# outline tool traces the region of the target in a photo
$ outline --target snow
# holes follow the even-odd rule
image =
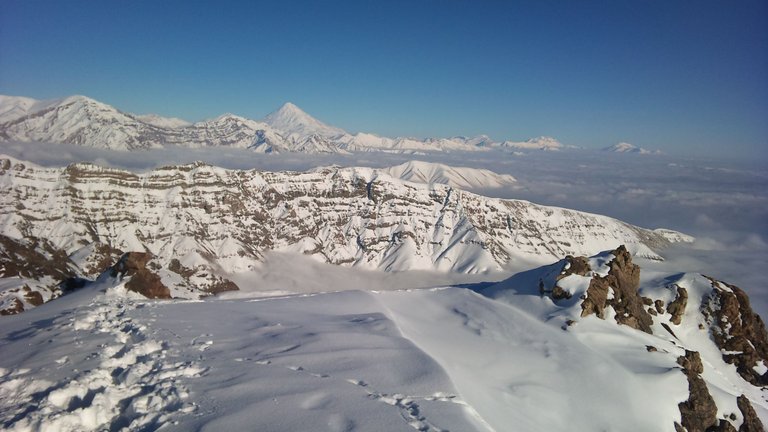
[[[621,142],[614,145],[607,147],[603,149],[605,151],[619,153],[632,153],[645,155],[652,154],[658,154],[662,152],[658,151],[659,150],[653,151],[640,147],[634,145],[626,142]]]
[[[407,154],[422,154],[426,152],[483,151],[493,148],[501,149],[556,150],[563,147],[556,139],[549,137],[533,138],[523,142],[495,142],[486,136],[441,138],[380,137],[367,133],[350,134],[340,128],[330,126],[311,116],[290,102],[268,115],[261,122],[226,113],[214,119],[192,124],[184,120],[172,117],[162,117],[154,114],[140,115],[126,114],[111,106],[83,96],[71,96],[60,100],[40,101],[29,98],[0,95],[0,129],[5,140],[69,143],[87,147],[128,151],[170,147],[201,148],[212,146],[248,149],[256,153],[278,153],[285,152],[347,154],[351,152],[381,152]]]
[[[190,126],[192,123],[182,119],[173,117],[164,117],[154,114],[146,114],[144,115],[136,115],[135,117],[139,120],[157,127],[174,129],[183,127]]]
[[[8,430],[227,430],[456,430],[477,431],[536,430],[560,431],[581,430],[645,431],[670,430],[679,417],[677,404],[687,398],[687,382],[676,361],[685,348],[699,350],[705,365],[704,378],[720,409],[719,418],[737,411],[735,397],[745,392],[763,421],[768,418],[768,404],[758,388],[747,385],[730,365],[726,365],[706,332],[698,328],[702,318],[698,307],[688,307],[680,327],[669,323],[667,315],[656,318],[653,336],[591,315],[562,330],[563,317],[572,316],[569,305],[559,306],[530,286],[538,273],[562,269],[562,263],[522,273],[487,291],[484,277],[463,276],[465,282],[441,280],[437,273],[391,274],[339,268],[289,255],[272,253],[255,274],[241,276],[242,292],[202,301],[153,301],[131,296],[120,281],[103,275],[96,284],[20,315],[3,317],[0,339],[0,419]],[[641,280],[641,294],[670,298],[670,282],[688,288],[690,305],[704,301],[710,281],[694,273],[673,275],[650,271]],[[589,261],[600,273],[613,255],[600,253]],[[560,281],[578,292],[584,280],[571,276]],[[675,327],[676,340],[660,327],[662,322]],[[496,293],[494,299],[475,292]]]
[[[513,176],[498,174],[489,170],[464,167],[454,167],[442,164],[414,160],[381,170],[392,176],[406,181],[430,184],[446,184],[452,187],[467,190],[486,188],[512,187],[517,182]]]

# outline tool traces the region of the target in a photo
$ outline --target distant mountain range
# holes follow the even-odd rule
[[[661,151],[657,150],[650,150],[640,147],[634,145],[626,142],[621,142],[614,145],[607,147],[603,149],[605,151],[619,153],[624,153],[647,154],[661,154]]]
[[[125,113],[111,106],[84,96],[72,96],[62,99],[41,101],[29,98],[0,95],[0,141],[30,141],[64,143],[96,148],[130,151],[173,146],[191,148],[224,146],[249,149],[261,153],[301,152],[306,153],[339,153],[376,151],[398,153],[465,151],[481,151],[493,148],[515,150],[559,150],[565,146],[552,137],[539,137],[520,142],[512,141],[495,141],[487,136],[418,139],[402,137],[390,138],[362,132],[353,134],[326,124],[314,118],[292,103],[287,103],[261,120],[253,120],[231,114],[225,114],[214,119],[195,123],[191,123],[177,118],[166,118],[152,114],[140,115]]]

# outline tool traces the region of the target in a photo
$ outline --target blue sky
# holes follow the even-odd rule
[[[317,118],[350,131],[367,131],[389,136],[439,136],[487,134],[496,139],[520,139],[549,134],[568,144],[597,148],[623,141],[676,153],[768,158],[768,2],[762,1],[534,1],[296,1],[243,2],[139,1],[128,2],[5,0],[0,5],[0,93],[46,99],[84,93],[127,112],[160,114],[198,120],[229,112],[258,119],[290,100]]]

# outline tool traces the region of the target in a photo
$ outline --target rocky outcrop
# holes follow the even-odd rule
[[[685,313],[685,309],[687,305],[688,295],[687,291],[685,288],[675,285],[674,288],[676,288],[677,296],[675,300],[669,304],[667,308],[667,312],[671,315],[670,321],[677,325],[681,324],[683,314]]]
[[[646,311],[643,299],[638,292],[640,273],[640,268],[632,262],[631,255],[624,245],[611,252],[615,257],[608,265],[610,270],[606,276],[595,275],[591,281],[582,304],[582,317],[594,314],[603,319],[605,318],[605,308],[609,306],[616,310],[615,318],[618,323],[638,329],[648,333],[652,333],[651,327],[653,320],[650,314]]]
[[[723,353],[723,359],[728,363],[735,365],[739,374],[747,381],[758,386],[768,385],[768,370],[761,374],[756,369],[759,362],[768,367],[768,333],[762,318],[752,310],[747,294],[738,287],[710,278],[713,290],[702,306],[702,312],[707,319],[713,340]]]
[[[766,331],[762,320],[751,309],[746,293],[737,287],[698,274],[684,273],[648,279],[640,286],[640,270],[625,247],[590,257],[569,257],[550,265],[520,273],[503,282],[480,290],[481,294],[517,305],[517,296],[541,294],[556,301],[541,302],[543,309],[539,313],[549,319],[559,318],[560,328],[568,332],[595,331],[595,324],[600,325],[600,334],[609,331],[607,325],[593,322],[586,326],[579,326],[579,317],[595,316],[602,319],[615,318],[616,323],[632,327],[654,336],[635,336],[640,340],[657,342],[633,347],[654,356],[666,356],[680,365],[687,382],[688,393],[685,401],[675,400],[681,415],[673,427],[680,432],[708,432],[763,431],[758,415],[763,415],[765,396],[760,396],[768,366],[766,351]],[[723,389],[723,379],[730,383],[733,399],[724,406],[716,406],[728,395],[711,393],[709,389]],[[733,367],[727,363],[734,365],[744,381],[731,372]],[[706,340],[707,331],[712,333],[712,342]],[[678,353],[681,348],[686,350],[681,357]],[[531,284],[538,282],[538,291]],[[739,418],[735,405],[742,412]]]
[[[122,279],[126,277],[130,277],[125,286],[130,291],[136,292],[150,299],[167,299],[171,298],[170,291],[168,287],[163,284],[160,276],[148,268],[147,265],[153,256],[149,253],[143,252],[128,252],[122,256],[118,262],[111,269],[111,276]]]
[[[739,432],[764,432],[765,430],[763,425],[760,419],[757,415],[752,405],[749,400],[745,395],[742,395],[737,398],[737,405],[743,417],[743,422],[739,429]]]
[[[689,387],[689,399],[678,405],[681,415],[681,424],[675,423],[675,430],[679,432],[684,431],[693,432],[706,431],[710,428],[715,427],[719,424],[717,417],[717,407],[714,400],[708,390],[705,382],[700,375],[704,369],[700,356],[698,352],[686,350],[684,356],[680,356],[677,361],[682,368],[682,372],[686,375]]]

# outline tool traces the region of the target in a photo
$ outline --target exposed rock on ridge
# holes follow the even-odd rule
[[[687,377],[689,388],[689,399],[679,404],[681,415],[682,429],[680,424],[675,424],[676,431],[706,431],[717,425],[717,407],[712,397],[709,392],[706,384],[701,375],[704,369],[700,356],[698,352],[686,350],[685,355],[678,358],[678,363],[683,367],[682,371]]]
[[[160,277],[155,273],[146,267],[152,257],[151,254],[143,252],[130,252],[123,255],[120,259],[111,269],[111,276],[121,278],[130,277],[130,279],[125,285],[127,290],[136,292],[150,299],[167,299],[171,298],[170,291],[162,282]]]
[[[484,295],[525,307],[538,306],[537,315],[592,343],[610,334],[603,346],[608,353],[617,351],[620,361],[633,362],[629,359],[648,354],[648,363],[658,366],[671,359],[681,366],[686,382],[686,396],[678,407],[680,414],[674,425],[675,431],[764,431],[758,411],[764,416],[768,407],[765,379],[768,374],[767,336],[764,321],[751,309],[746,293],[737,287],[697,274],[677,273],[664,278],[641,279],[639,269],[624,247],[588,258],[570,256],[554,264],[520,273],[503,282],[481,290]],[[630,341],[618,348],[613,344],[614,337],[621,339],[629,330],[611,330],[612,321],[647,333],[633,336],[636,346]],[[531,299],[538,294],[543,298]]]
[[[757,372],[758,362],[768,367],[768,333],[762,318],[752,310],[748,297],[743,290],[735,286],[710,278],[713,289],[707,301],[703,305],[702,312],[707,319],[711,330],[712,338],[723,353],[723,358],[727,363],[734,364],[742,378],[755,385],[764,386],[768,385],[768,368],[762,373]]]

